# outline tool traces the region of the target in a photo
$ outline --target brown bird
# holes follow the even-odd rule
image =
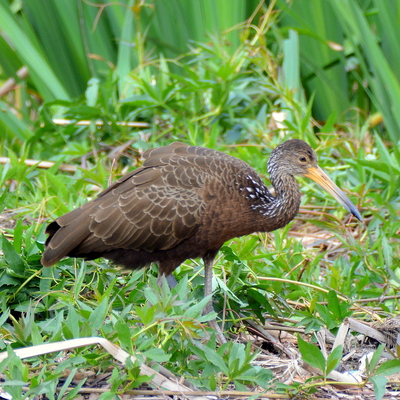
[[[46,232],[48,236],[41,262],[45,266],[52,266],[64,257],[82,257],[88,260],[103,257],[131,269],[138,269],[153,262],[158,263],[160,277],[165,276],[171,286],[174,281],[171,273],[186,259],[202,257],[205,267],[205,296],[212,296],[212,264],[221,246],[230,239],[256,232],[269,232],[285,226],[293,219],[299,210],[301,194],[294,176],[298,175],[312,178],[337,199],[348,211],[361,221],[359,211],[317,164],[316,155],[312,148],[303,141],[295,139],[284,142],[272,151],[268,164],[268,171],[276,195],[271,194],[255,170],[243,161],[224,153],[206,148],[190,146],[179,142],[146,151],[143,165],[115,182],[95,199],[60,217],[48,225]],[[225,340],[215,320],[210,325],[217,330],[220,342]],[[205,309],[207,313],[213,310],[211,300]]]

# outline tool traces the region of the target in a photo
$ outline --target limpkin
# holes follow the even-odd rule
[[[301,195],[294,175],[309,177],[318,183],[360,221],[361,217],[357,209],[341,190],[337,187],[317,164],[316,155],[312,148],[303,141],[295,139],[284,142],[272,151],[268,164],[270,179],[275,191],[273,196],[254,169],[241,160],[221,152],[201,147],[196,147],[177,142],[167,146],[145,151],[143,165],[122,177],[104,191],[95,199],[51,222],[46,229],[48,236],[41,262],[45,266],[52,266],[64,257],[82,257],[88,260],[103,257],[131,269],[138,269],[153,262],[158,263],[160,277],[165,276],[171,286],[173,280],[171,274],[185,259],[201,257],[204,261],[205,269],[204,295],[212,297],[212,264],[221,246],[230,239],[256,232],[269,232],[285,226],[294,218],[299,209]],[[224,340],[215,319],[210,325],[219,332],[220,341]],[[204,312],[209,313],[214,309],[210,300]]]

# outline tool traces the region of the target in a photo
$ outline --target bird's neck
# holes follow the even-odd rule
[[[275,196],[269,198],[269,201],[261,202],[259,207],[257,207],[259,212],[264,216],[265,222],[265,231],[272,231],[280,228],[288,224],[296,215],[300,206],[301,196],[296,179],[293,176],[285,174],[279,174],[270,178],[275,191]]]

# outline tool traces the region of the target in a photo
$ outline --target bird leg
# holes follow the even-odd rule
[[[165,278],[168,284],[169,288],[171,288],[176,287],[177,283],[177,282],[173,275],[172,274],[166,275],[162,273],[159,273],[157,280],[157,285],[160,287],[162,287],[162,283],[164,278]]]
[[[210,300],[204,308],[203,313],[205,315],[214,312],[212,301],[212,288],[213,264],[216,253],[212,253],[208,254],[203,258],[204,262],[205,270],[204,296],[210,296]],[[160,272],[157,279],[157,286],[162,287],[164,279],[167,281],[169,288],[173,288],[177,285],[177,281],[172,274],[166,275]],[[209,326],[216,332],[218,342],[222,345],[227,342],[220,327],[215,319],[208,321]]]
[[[213,269],[213,263],[215,256],[215,254],[207,256],[207,255],[203,258],[204,262],[205,270],[204,295],[205,297],[212,296],[212,280],[213,272],[212,267]],[[227,342],[225,337],[223,333],[216,320],[217,319],[213,319],[208,322],[209,326],[216,332],[217,339],[221,345]],[[212,303],[212,297],[210,299],[203,311],[204,315],[208,314],[214,311]]]

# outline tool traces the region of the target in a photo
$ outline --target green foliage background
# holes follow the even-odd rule
[[[198,304],[202,296],[202,266],[189,260],[175,272],[181,284],[172,292],[156,287],[153,270],[124,275],[103,260],[88,263],[66,259],[53,269],[42,269],[39,262],[44,240],[44,222],[71,210],[95,196],[107,183],[141,163],[140,156],[146,149],[179,140],[225,151],[248,162],[263,175],[270,150],[287,138],[303,138],[317,150],[321,165],[362,210],[364,225],[350,220],[345,211],[307,181],[302,181],[305,205],[296,222],[270,235],[254,235],[227,243],[216,266],[216,308],[226,319],[225,328],[236,333],[242,319],[273,317],[312,332],[323,326],[335,332],[343,319],[352,314],[351,301],[371,299],[370,305],[379,305],[381,317],[393,315],[398,307],[399,270],[400,192],[399,114],[395,107],[400,103],[398,45],[399,6],[397,2],[338,0],[253,1],[231,0],[136,0],[102,1],[0,0],[0,153],[10,160],[1,166],[0,183],[3,236],[0,268],[1,348],[16,347],[83,336],[102,335],[122,345],[128,351],[143,354],[207,389],[222,388],[233,382],[237,388],[252,385],[267,386],[270,374],[252,365],[253,356],[247,347],[233,343],[215,352],[215,339],[202,344],[207,332]],[[101,370],[111,365],[99,352],[79,352],[72,362]],[[114,377],[113,387],[136,387],[141,381],[134,366],[122,377]],[[47,370],[30,387],[33,397],[39,390],[43,376],[55,384],[62,376],[63,369]],[[318,243],[310,247],[294,239],[323,232]],[[56,163],[49,169],[39,168],[38,162],[44,160]],[[10,380],[26,383],[26,378],[6,372]],[[350,300],[339,306],[335,292]],[[284,278],[288,281],[263,281],[261,277]],[[16,82],[7,90],[3,84],[12,77]],[[374,319],[374,315],[364,312],[359,318]],[[127,122],[141,122],[140,127],[127,126]],[[4,363],[0,371],[15,371]],[[66,125],[54,122],[60,118],[70,121]],[[317,289],[322,286],[331,289],[328,294]],[[302,286],[299,281],[312,284],[314,288]],[[29,73],[17,73],[25,65]],[[89,121],[87,126],[76,123],[82,120]],[[276,119],[284,114],[281,126]],[[304,302],[304,308],[292,306]],[[71,173],[62,168],[73,167]]]

